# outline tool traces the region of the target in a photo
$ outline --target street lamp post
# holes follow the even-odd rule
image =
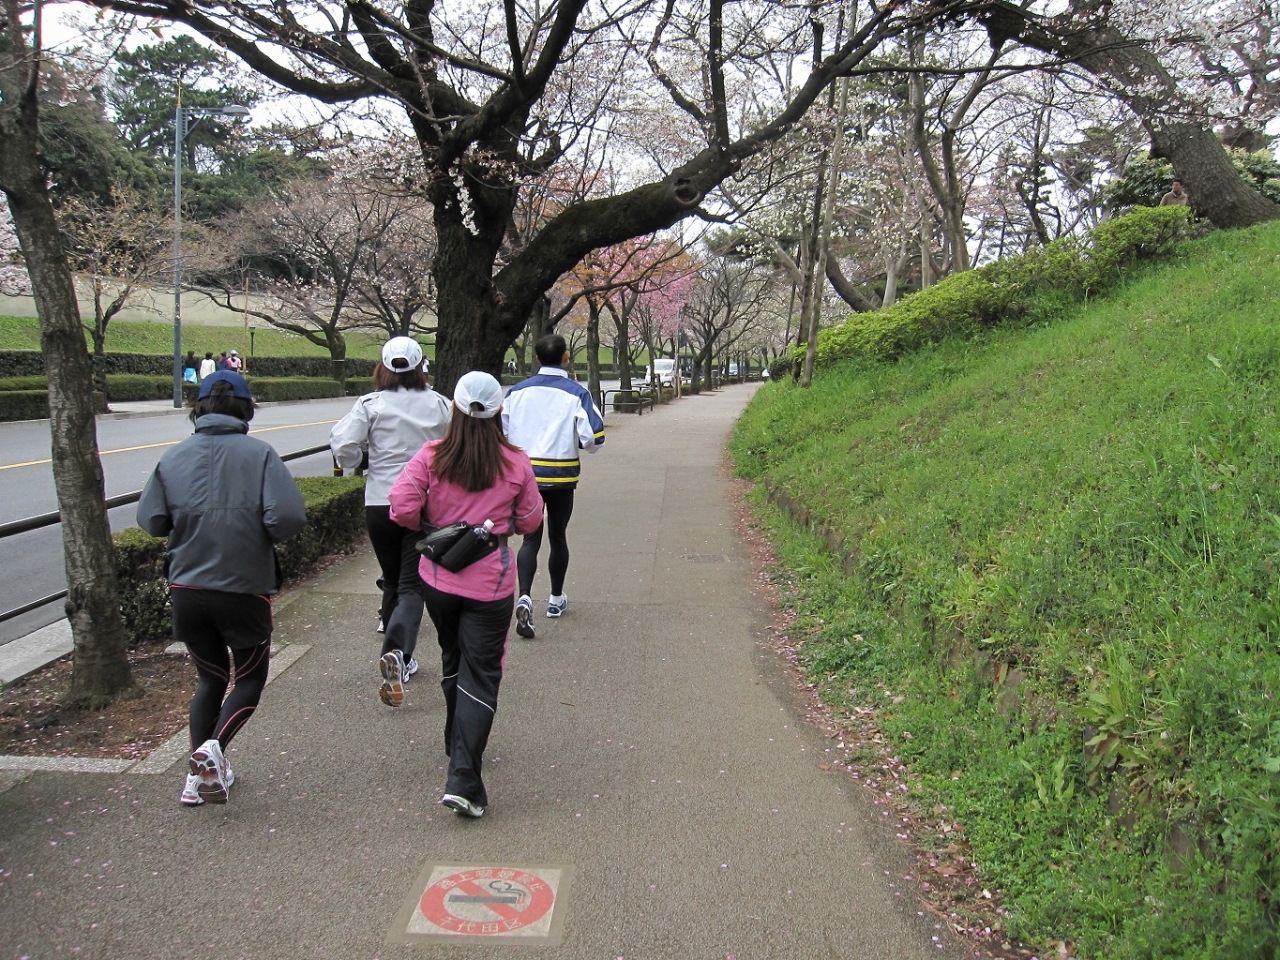
[[[221,107],[185,107],[178,105],[175,111],[174,182],[174,239],[173,244],[174,274],[174,350],[173,373],[173,400],[175,408],[182,408],[183,402],[181,307],[182,262],[181,257],[181,186],[183,145],[192,125],[201,118],[215,116],[242,118],[249,114],[249,109],[241,105],[229,105]]]

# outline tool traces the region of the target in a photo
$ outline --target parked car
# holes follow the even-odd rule
[[[651,366],[645,367],[644,382],[649,383],[656,377],[660,387],[674,387],[675,367],[675,360],[670,358],[658,358],[653,361]]]

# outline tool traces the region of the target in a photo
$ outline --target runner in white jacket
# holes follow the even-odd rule
[[[451,401],[430,389],[421,370],[422,348],[409,337],[394,337],[383,346],[381,363],[374,368],[375,391],[358,398],[351,412],[332,428],[329,440],[335,461],[345,469],[355,469],[367,460],[365,495],[367,530],[381,569],[382,601],[380,611],[380,629],[385,630],[382,654],[398,649],[409,673],[416,672],[415,652],[423,611],[416,544],[422,532],[407,530],[391,520],[388,493],[406,464],[429,440],[442,439],[451,417]],[[395,698],[382,697],[389,706],[401,706],[403,691]]]
[[[605,443],[604,421],[588,390],[569,377],[570,357],[564,337],[552,333],[539,340],[534,349],[541,366],[537,374],[510,388],[502,410],[503,423],[508,439],[525,451],[531,461],[545,506],[550,545],[548,567],[552,592],[547,604],[547,617],[558,618],[568,609],[564,583],[569,562],[567,527],[572,514],[574,494],[581,472],[580,451],[595,454]],[[525,537],[517,558],[519,598],[516,605],[517,634],[527,639],[533,639],[531,587],[536,572],[543,531],[542,526]]]

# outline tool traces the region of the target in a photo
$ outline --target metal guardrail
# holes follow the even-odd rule
[[[650,411],[654,410],[655,398],[651,385],[646,384],[628,389],[610,389],[601,391],[600,404],[602,413],[607,411],[609,394],[617,394],[638,395],[634,399],[630,399],[620,402],[629,403],[636,403],[636,415],[642,415],[644,404],[648,403]]]
[[[54,525],[62,519],[59,511],[0,524],[0,540],[10,536]],[[67,589],[0,613],[0,623],[65,598],[68,594]],[[141,499],[142,490],[105,499],[105,505],[108,510],[137,502]],[[281,460],[286,461],[298,459],[330,451],[328,443],[281,455]],[[335,462],[335,475],[341,476],[342,472]]]

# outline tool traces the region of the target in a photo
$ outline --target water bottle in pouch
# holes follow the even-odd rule
[[[452,572],[457,572],[496,549],[498,543],[492,532],[495,523],[490,519],[486,519],[482,525],[473,526],[461,540],[455,545],[438,561],[439,565]]]

